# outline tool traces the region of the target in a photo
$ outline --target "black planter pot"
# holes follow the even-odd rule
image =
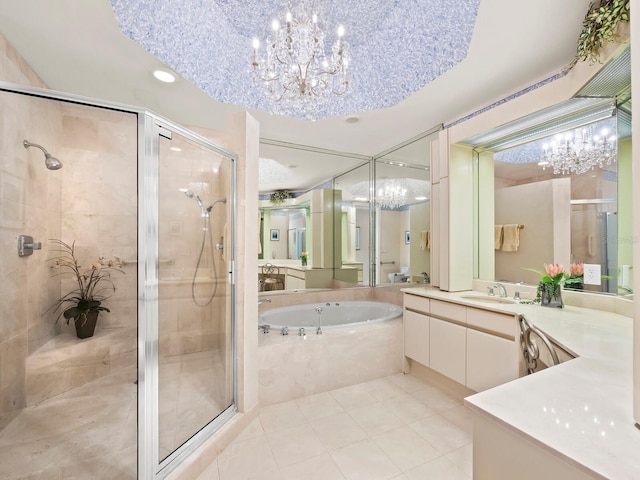
[[[75,324],[77,337],[81,339],[92,337],[94,334],[95,329],[99,313],[99,311],[89,311],[85,317],[81,317],[74,322]]]

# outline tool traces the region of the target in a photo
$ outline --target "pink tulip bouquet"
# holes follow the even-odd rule
[[[568,278],[563,282],[567,288],[578,289],[583,289],[584,271],[584,263],[575,263],[570,265]]]
[[[535,302],[545,305],[551,302],[559,308],[563,308],[563,303],[561,297],[561,286],[571,278],[570,274],[566,272],[562,264],[544,264],[544,271],[528,268],[524,269],[540,274],[542,278],[538,284]]]

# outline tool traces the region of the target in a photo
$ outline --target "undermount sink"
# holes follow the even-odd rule
[[[460,298],[471,300],[482,302],[490,303],[509,304],[516,304],[517,302],[509,298],[496,296],[492,296],[480,294],[463,294]]]

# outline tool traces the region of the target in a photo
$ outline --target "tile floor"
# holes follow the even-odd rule
[[[137,476],[137,372],[135,364],[24,409],[4,429],[0,429],[0,480],[135,480]],[[225,371],[219,351],[211,351],[165,357],[160,366],[160,452],[164,457],[200,429],[230,403],[230,394],[224,387]]]
[[[137,374],[135,366],[123,369],[25,409],[0,432],[0,480],[62,480],[101,479],[136,480],[137,460],[137,387],[134,382]]]
[[[231,389],[225,380],[228,376],[224,366],[229,365],[229,359],[224,359],[218,350],[207,350],[201,352],[162,357],[159,368],[159,456],[163,459],[196,433],[232,403]]]
[[[385,378],[262,408],[259,417],[251,423],[231,445],[227,447],[197,480],[421,480],[427,479],[448,480],[468,480],[472,478],[472,460],[471,413],[460,401],[411,375],[399,374]]]

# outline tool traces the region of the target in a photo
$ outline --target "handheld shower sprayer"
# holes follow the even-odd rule
[[[179,191],[183,193],[189,198],[195,198],[201,210],[201,215],[203,219],[202,236],[202,241],[192,281],[192,298],[195,305],[199,307],[206,307],[212,302],[216,294],[218,286],[217,278],[216,263],[214,260],[214,247],[212,235],[210,212],[216,203],[226,203],[228,199],[224,198],[214,200],[208,207],[205,207],[199,196],[189,189],[180,187]],[[213,285],[213,290],[207,301],[203,303],[196,298],[196,280],[198,272],[201,267],[204,251],[208,239],[210,252],[209,254],[212,261],[213,276],[214,280]],[[220,243],[215,245],[216,250],[223,250],[223,236]]]
[[[27,149],[31,147],[35,147],[39,149],[44,153],[45,157],[45,165],[47,169],[52,170],[56,170],[61,169],[63,165],[61,161],[51,155],[46,149],[39,145],[28,141],[24,139],[23,144],[24,148]]]
[[[184,188],[180,188],[179,190],[184,193],[187,197],[191,198],[195,198],[198,203],[199,206],[203,212],[204,214],[205,209],[203,204],[199,196],[194,194],[191,190]]]
[[[218,199],[214,200],[209,206],[205,207],[202,201],[198,195],[194,194],[194,192],[186,188],[180,188],[179,191],[180,191],[190,198],[195,198],[201,210],[203,217],[207,217],[216,203],[227,203],[227,198]]]

